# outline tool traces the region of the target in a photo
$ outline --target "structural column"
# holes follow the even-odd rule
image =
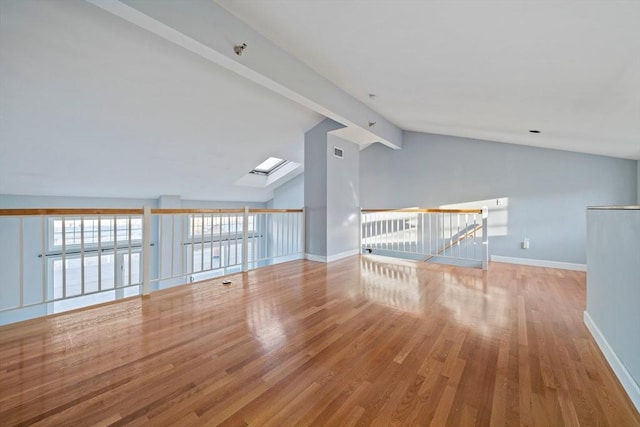
[[[344,127],[344,126],[327,118],[305,134],[305,172],[304,195],[306,214],[305,240],[306,244],[305,252],[309,259],[327,262],[358,253],[360,249],[359,232],[360,203],[359,198],[359,145],[331,133]]]

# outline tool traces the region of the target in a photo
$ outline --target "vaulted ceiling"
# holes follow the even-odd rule
[[[186,199],[266,201],[272,189],[235,185],[242,176],[267,157],[276,156],[299,162],[303,161],[303,133],[328,116],[346,125],[345,133],[363,144],[380,141],[393,148],[401,147],[401,129],[477,138],[627,158],[640,159],[640,1],[505,1],[305,0],[298,1],[198,0],[55,1],[1,0],[0,5],[0,194],[142,197],[176,194]],[[248,46],[242,57],[233,54],[233,45],[246,40]],[[367,129],[368,121],[377,121],[377,128]]]
[[[271,189],[238,186],[233,184],[269,156],[277,156],[302,163],[304,132],[322,120],[322,116],[88,3],[83,1],[2,1],[0,8],[0,194],[154,198],[163,194],[180,195],[183,199],[265,201],[271,197]]]
[[[217,0],[226,8],[246,23],[403,129],[424,132],[468,137],[635,159],[640,159],[640,0],[557,1],[515,0],[450,1],[446,0],[417,1],[413,0],[311,0],[299,1],[277,0]],[[539,130],[540,134],[530,134],[528,130]]]

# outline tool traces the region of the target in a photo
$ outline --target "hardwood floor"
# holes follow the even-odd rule
[[[640,426],[640,419],[582,322],[585,299],[585,273],[493,263],[489,272],[447,266],[356,256],[329,264],[295,261],[229,277],[233,283],[225,287],[220,279],[187,286],[113,304],[0,328],[0,425],[231,425],[289,426],[296,425],[496,425],[585,425]]]

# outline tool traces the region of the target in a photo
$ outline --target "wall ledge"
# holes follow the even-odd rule
[[[522,258],[491,255],[491,261],[532,266],[552,268],[586,272],[587,268],[586,264],[582,264],[561,262],[547,260],[543,260]]]
[[[636,409],[640,412],[640,386],[634,380],[629,372],[613,350],[606,339],[586,310],[584,312],[584,322],[602,353],[634,405]]]

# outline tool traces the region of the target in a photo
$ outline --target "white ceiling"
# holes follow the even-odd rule
[[[560,1],[519,0],[503,1],[327,0],[216,0],[225,8],[276,44],[403,129],[545,147],[640,160],[640,0]],[[541,130],[541,135],[529,134],[530,129]],[[369,92],[378,95],[375,100],[368,99]]]
[[[163,194],[179,195],[184,199],[242,201],[266,201],[272,197],[271,190],[233,185],[237,180],[269,156],[276,156],[303,163],[303,134],[321,120],[321,116],[98,8],[82,1],[2,1],[0,6],[0,194],[155,198]]]

